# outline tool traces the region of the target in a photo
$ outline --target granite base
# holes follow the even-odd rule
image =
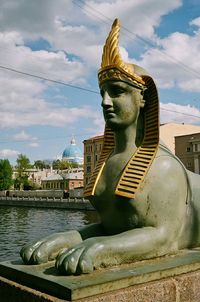
[[[158,258],[153,260],[143,261],[109,269],[100,270],[88,275],[72,276],[59,276],[52,263],[36,266],[28,266],[24,265],[19,261],[9,261],[0,263],[0,301],[5,302],[45,302],[49,301],[53,302],[70,301],[74,300],[88,302],[134,302],[196,302],[200,301],[200,291],[199,287],[200,277],[200,252],[197,248],[196,250],[183,251],[177,255]]]

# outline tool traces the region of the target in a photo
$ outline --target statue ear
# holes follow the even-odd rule
[[[141,90],[141,96],[140,107],[143,108],[144,108],[145,104],[148,99],[148,90],[149,89],[145,88]]]

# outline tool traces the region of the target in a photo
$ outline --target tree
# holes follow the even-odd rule
[[[76,163],[70,162],[65,160],[61,160],[57,159],[59,160],[53,161],[53,164],[52,165],[54,170],[64,170],[72,168],[77,168],[79,165]]]
[[[53,160],[52,166],[54,170],[59,170],[60,164],[60,160],[59,159],[54,161]]]
[[[27,170],[28,169],[31,167],[30,161],[28,157],[26,155],[20,154],[17,159],[16,161],[17,163],[16,169],[17,171],[17,176],[14,183],[15,184],[15,188],[20,189],[25,189],[29,187],[28,175]]]
[[[19,153],[17,160],[16,159],[17,165],[18,172],[19,171],[24,172],[26,170],[31,167],[30,161],[28,157],[26,155],[20,154]]]
[[[0,190],[8,190],[11,186],[13,184],[12,175],[12,168],[8,159],[2,160],[4,159],[0,160]]]
[[[46,168],[46,166],[44,162],[45,161],[40,160],[36,160],[34,163],[35,168],[42,170],[42,169]]]
[[[50,169],[50,164],[47,164],[45,161],[41,160],[36,160],[34,163],[34,167],[41,170],[46,169]]]

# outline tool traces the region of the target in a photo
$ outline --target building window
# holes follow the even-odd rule
[[[91,161],[91,156],[87,156],[87,162],[90,163]]]
[[[198,144],[195,144],[194,147],[194,151],[197,152],[198,150]]]
[[[87,173],[91,173],[91,166],[87,166]]]
[[[98,159],[98,155],[95,155],[95,161],[99,160]]]
[[[189,152],[191,151],[191,148],[189,147],[187,147],[186,151]]]

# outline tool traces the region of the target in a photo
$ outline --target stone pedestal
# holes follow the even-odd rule
[[[196,250],[182,251],[179,255],[158,258],[153,260],[143,261],[127,265],[97,271],[91,274],[76,276],[59,276],[52,263],[36,266],[27,266],[22,264],[21,261],[10,261],[0,263],[0,302],[58,302],[75,300],[85,302],[169,302],[196,302],[200,301],[200,252],[197,248]]]

